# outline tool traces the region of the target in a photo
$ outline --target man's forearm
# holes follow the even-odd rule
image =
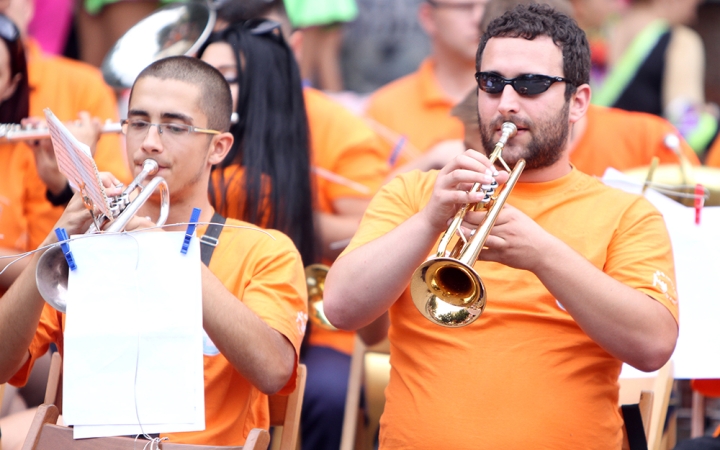
[[[677,324],[671,313],[664,305],[645,294],[614,279],[597,268],[565,244],[558,241],[553,250],[546,253],[546,263],[535,272],[539,279],[571,315],[582,329],[596,342],[615,357],[641,370],[650,371],[658,369],[669,359],[675,346],[678,334]]]
[[[38,326],[45,302],[37,290],[35,279],[35,268],[40,254],[36,254],[15,282],[0,300],[0,383],[5,382],[12,377],[28,358],[28,350]]]
[[[439,236],[420,215],[416,214],[400,225],[386,234],[353,250],[340,258],[334,263],[325,282],[324,303],[325,313],[334,325],[342,329],[354,330],[368,325],[382,315],[400,296],[407,286],[412,274],[425,259]]]
[[[261,391],[267,394],[275,393],[286,384],[293,372],[296,356],[295,350],[285,336],[273,329],[244,304],[232,295],[214,275],[203,265],[202,283],[203,287],[203,325],[208,335],[221,352],[239,373]]]

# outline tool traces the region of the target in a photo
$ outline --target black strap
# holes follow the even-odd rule
[[[638,404],[630,404],[628,405],[621,405],[621,408],[624,420],[630,450],[648,450],[648,446],[646,438],[643,424],[639,406]]]
[[[72,198],[74,194],[68,182],[66,184],[62,192],[56,196],[57,195],[52,194],[50,190],[46,188],[46,199],[54,206],[63,206],[67,205]]]
[[[201,248],[201,261],[208,267],[214,251],[218,243],[218,239],[222,231],[224,223],[226,222],[226,218],[216,212],[215,212],[211,220],[211,223],[208,227],[205,234],[200,238]]]

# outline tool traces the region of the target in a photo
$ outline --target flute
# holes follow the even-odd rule
[[[0,144],[4,143],[45,139],[49,139],[50,135],[48,127],[44,126],[23,125],[19,124],[0,124]],[[100,134],[111,133],[119,133],[123,130],[120,122],[113,122],[109,120],[101,127]],[[233,112],[231,118],[231,123],[237,123],[238,119],[237,113]]]

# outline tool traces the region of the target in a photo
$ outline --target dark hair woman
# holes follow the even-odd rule
[[[313,221],[308,125],[298,66],[290,49],[283,38],[277,23],[269,20],[252,20],[234,24],[210,37],[199,52],[201,59],[216,67],[226,78],[232,90],[238,121],[230,128],[236,140],[226,159],[215,170],[210,188],[211,201],[221,214],[261,226],[280,230],[291,238],[300,252],[305,266],[315,262],[317,252]]]

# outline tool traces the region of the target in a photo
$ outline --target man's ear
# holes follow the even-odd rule
[[[569,120],[572,125],[585,115],[589,106],[591,98],[591,87],[587,84],[583,84],[577,88],[575,93],[571,96],[570,103]]]
[[[211,165],[215,165],[221,163],[232,147],[234,140],[233,134],[225,132],[218,135],[213,136],[211,143],[211,148],[208,157],[208,163]]]

